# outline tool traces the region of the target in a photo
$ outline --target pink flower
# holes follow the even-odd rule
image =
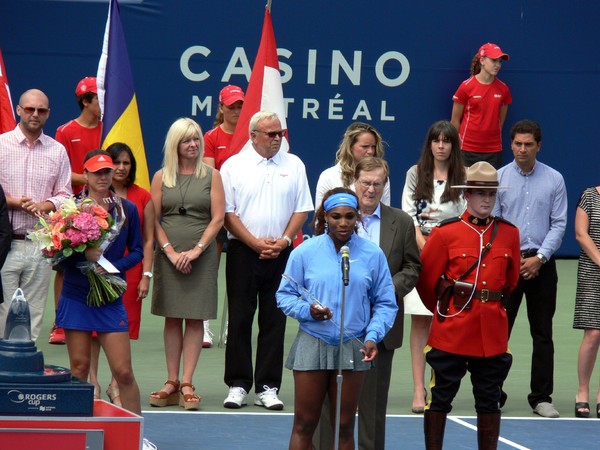
[[[87,243],[88,240],[84,232],[81,231],[74,228],[68,228],[64,234],[64,238],[71,241],[70,247],[75,247],[82,244]]]
[[[83,232],[86,238],[84,242],[98,240],[101,236],[100,224],[96,220],[92,214],[86,213],[82,213],[73,219],[73,227]]]

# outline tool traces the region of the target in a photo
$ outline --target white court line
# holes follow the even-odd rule
[[[448,419],[467,428],[471,429],[475,431],[478,430],[476,426],[456,417],[448,416]],[[530,450],[529,448],[518,444],[512,441],[500,436],[499,441],[504,443],[510,446],[520,450]]]

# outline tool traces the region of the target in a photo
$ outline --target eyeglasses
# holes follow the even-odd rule
[[[44,115],[49,113],[49,108],[44,108],[24,107],[20,105],[18,106],[26,113],[30,115],[32,115],[37,112],[39,116],[40,115]]]
[[[372,187],[376,190],[378,190],[382,188],[383,187],[383,183],[375,182],[371,182],[359,180],[359,182],[364,188],[368,189],[371,187]]]
[[[283,130],[279,131],[275,131],[267,132],[259,130],[254,130],[252,131],[262,133],[266,135],[270,138],[273,139],[276,137],[282,138],[284,134],[284,132]]]

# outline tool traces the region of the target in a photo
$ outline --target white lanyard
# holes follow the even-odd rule
[[[479,235],[480,247],[475,277],[472,290],[468,300],[459,311],[455,313],[450,315],[446,315],[441,312],[439,308],[439,302],[437,306],[437,311],[440,316],[446,318],[451,318],[456,316],[463,312],[470,304],[474,295],[478,282],[480,270],[481,262],[483,256],[483,252],[484,246],[483,239],[484,235],[494,223],[493,219],[488,226],[484,230],[480,232],[469,223],[461,218],[461,221]]]

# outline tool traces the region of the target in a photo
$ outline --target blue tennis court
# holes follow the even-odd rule
[[[294,415],[287,413],[278,413],[274,414],[245,412],[240,414],[236,413],[186,412],[157,412],[145,411],[145,435],[158,446],[159,450],[231,450],[240,449],[255,450],[287,449]],[[600,419],[568,419],[516,418],[502,418],[499,449],[539,449],[554,450],[595,449],[600,445]],[[419,449],[424,448],[422,416],[389,415],[387,423],[387,433],[386,449]],[[444,449],[477,449],[476,418],[472,416],[450,416],[447,421],[444,445]]]

